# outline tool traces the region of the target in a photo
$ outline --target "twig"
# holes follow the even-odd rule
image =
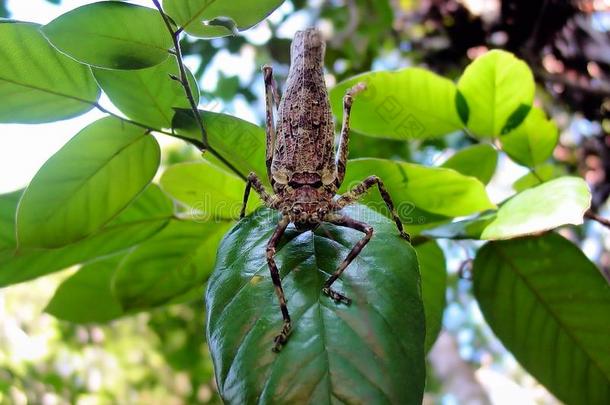
[[[592,210],[588,209],[590,210],[586,211],[584,216],[589,219],[596,221],[606,227],[610,229],[610,220],[606,219],[595,213]]]
[[[207,135],[204,125],[198,110],[198,107],[189,84],[185,66],[184,65],[182,53],[179,40],[180,34],[184,31],[184,27],[179,27],[174,31],[170,20],[158,0],[152,0],[159,12],[172,38],[174,49],[170,51],[176,58],[179,69],[180,77],[171,77],[182,85],[194,116],[202,136],[200,150],[203,152],[208,151],[213,155],[235,174],[245,181],[246,177],[240,172],[220,154],[211,147],[208,142]]]
[[[243,174],[234,166],[228,161],[218,152],[213,148],[208,145],[206,145],[191,138],[182,137],[174,133],[168,132],[161,129],[151,127],[151,126],[135,121],[126,118],[116,114],[97,103],[90,103],[100,111],[123,121],[145,129],[154,132],[182,139],[188,142],[194,143],[197,148],[203,152],[206,150],[222,163],[232,172],[243,180],[247,182],[247,177]]]
[[[188,82],[188,78],[184,64],[179,39],[182,29],[178,29],[174,31],[170,20],[163,10],[161,5],[158,0],[152,0],[159,12],[172,38],[174,49],[171,53],[175,55],[179,69],[180,77],[176,77],[177,81],[181,84],[184,89],[187,98],[202,136],[202,142],[204,146],[204,150],[209,148],[206,131],[204,127],[203,122],[199,113],[197,104],[195,101],[192,91]]]
[[[99,104],[96,102],[91,104],[100,111],[113,117],[142,128],[147,130],[151,132],[156,132],[161,133],[167,135],[174,136],[176,135],[159,129],[153,128],[151,126],[135,121],[129,119],[112,112]]]

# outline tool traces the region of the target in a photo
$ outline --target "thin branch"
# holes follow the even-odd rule
[[[610,229],[610,220],[604,218],[590,210],[589,210],[585,212],[585,217],[592,220],[596,221],[606,227]]]
[[[208,142],[207,135],[203,122],[198,110],[198,107],[189,84],[185,66],[184,67],[183,57],[180,45],[180,34],[184,31],[183,27],[178,28],[174,31],[170,19],[164,11],[158,0],[152,0],[159,12],[172,38],[174,49],[169,52],[176,57],[179,70],[180,76],[175,78],[183,87],[191,108],[193,114],[202,136],[202,144],[200,148],[202,152],[208,151],[213,155],[229,169],[235,174],[245,181],[248,179],[220,154],[211,147]],[[170,135],[176,136],[174,133]],[[188,140],[193,141],[190,138]]]
[[[216,158],[222,163],[231,171],[236,175],[242,179],[243,181],[247,181],[247,176],[242,174],[239,170],[228,161],[219,153],[214,149],[212,147],[208,146],[206,150]]]
[[[151,126],[135,121],[126,118],[114,113],[97,103],[92,103],[92,105],[100,111],[123,121],[145,129],[154,132],[182,139],[187,142],[193,143],[201,151],[207,151],[222,163],[232,172],[246,182],[248,178],[244,175],[218,152],[213,147],[207,146],[200,142],[198,142],[194,139],[180,136],[175,133],[168,132],[161,129],[151,127]]]
[[[179,41],[180,35],[182,31],[181,29],[174,31],[170,20],[163,10],[161,5],[158,0],[152,0],[159,12],[172,38],[174,46],[173,54],[175,55],[179,69],[180,76],[178,81],[183,87],[198,126],[202,136],[202,142],[204,146],[204,150],[209,148],[207,140],[207,134],[202,120],[198,110],[198,107],[189,84],[185,66],[184,65],[182,53]]]
[[[112,112],[96,102],[91,104],[100,111],[113,117],[142,128],[152,132],[156,132],[161,133],[167,135],[174,136],[176,135],[162,130],[154,128],[148,125],[135,121],[129,119]]]

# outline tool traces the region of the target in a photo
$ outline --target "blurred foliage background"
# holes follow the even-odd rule
[[[348,77],[368,70],[423,66],[454,79],[471,60],[489,48],[505,48],[526,61],[533,70],[538,86],[536,102],[560,124],[561,135],[548,176],[558,173],[577,173],[586,179],[593,191],[593,210],[606,215],[610,184],[610,1],[606,0],[308,0],[287,1],[260,25],[238,36],[206,40],[184,40],[186,61],[203,87],[202,102],[205,108],[228,112],[262,125],[264,108],[262,79],[258,67],[266,63],[273,65],[280,85],[288,72],[289,46],[294,31],[315,24],[327,35],[327,81],[330,86]],[[31,404],[180,404],[219,403],[204,337],[204,309],[202,299],[115,321],[106,325],[79,326],[60,321],[42,312],[55,287],[74,270],[0,291],[0,403]],[[519,366],[483,324],[481,315],[470,295],[469,264],[475,242],[447,242],[443,246],[448,258],[450,285],[444,323],[445,330],[431,354],[426,401],[430,403],[552,404],[558,402]],[[476,141],[460,133],[439,139],[411,141],[384,140],[353,134],[350,157],[381,157],[429,164],[448,158],[454,149]],[[589,224],[581,235],[573,235],[610,280],[610,242],[599,224]],[[491,186],[498,200],[512,192],[510,185],[526,171],[504,159]],[[197,157],[194,148],[172,143],[165,159],[173,163]],[[0,17],[11,17],[10,1],[1,0]],[[48,0],[60,6],[61,0]]]

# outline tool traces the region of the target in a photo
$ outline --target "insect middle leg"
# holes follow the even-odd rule
[[[373,234],[373,228],[369,225],[363,222],[358,221],[343,215],[330,216],[326,221],[333,224],[354,229],[364,233],[365,235],[352,249],[336,270],[327,280],[324,284],[322,289],[323,293],[327,295],[336,302],[341,302],[347,305],[351,304],[351,299],[331,288],[332,284],[337,280],[349,265],[358,255],[370,240]]]
[[[291,319],[287,307],[286,300],[282,286],[278,268],[275,261],[274,256],[276,252],[276,248],[278,243],[285,231],[290,221],[288,216],[283,216],[275,230],[267,245],[266,252],[266,257],[272,280],[279,303],[283,319],[283,326],[280,334],[275,337],[274,340],[275,345],[272,350],[278,353],[286,342],[291,330]]]
[[[349,148],[350,118],[353,101],[355,96],[366,89],[366,83],[360,82],[347,91],[343,99],[343,119],[340,138],[340,142],[338,147],[337,164],[337,177],[336,184],[338,188],[344,180]]]
[[[403,225],[395,209],[393,202],[382,181],[378,176],[370,176],[354,187],[349,191],[340,196],[340,197],[337,201],[338,206],[342,208],[357,201],[367,193],[369,189],[376,185],[377,186],[382,198],[390,212],[400,234],[400,236],[410,242],[410,235],[404,231]]]
[[[269,194],[265,189],[261,181],[255,173],[251,172],[248,176],[246,186],[244,193],[243,202],[242,207],[240,213],[240,219],[244,217],[247,204],[250,193],[252,186],[259,195],[263,201],[266,206],[273,208],[275,207],[276,200],[275,196]]]

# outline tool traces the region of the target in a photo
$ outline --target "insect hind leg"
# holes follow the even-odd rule
[[[291,319],[288,310],[285,295],[283,290],[279,273],[274,257],[278,243],[285,231],[290,221],[288,217],[284,215],[278,224],[274,232],[267,245],[266,252],[266,257],[272,280],[280,307],[283,319],[283,324],[281,332],[274,338],[274,346],[272,350],[275,352],[279,352],[286,343],[291,331]]]
[[[347,305],[351,304],[351,300],[342,293],[336,291],[331,288],[333,283],[337,280],[350,264],[360,253],[370,240],[373,234],[373,228],[369,225],[363,222],[358,221],[343,215],[339,215],[328,218],[326,221],[333,224],[357,230],[364,233],[366,235],[357,242],[333,274],[327,279],[322,288],[322,292],[336,302],[340,302]]]

